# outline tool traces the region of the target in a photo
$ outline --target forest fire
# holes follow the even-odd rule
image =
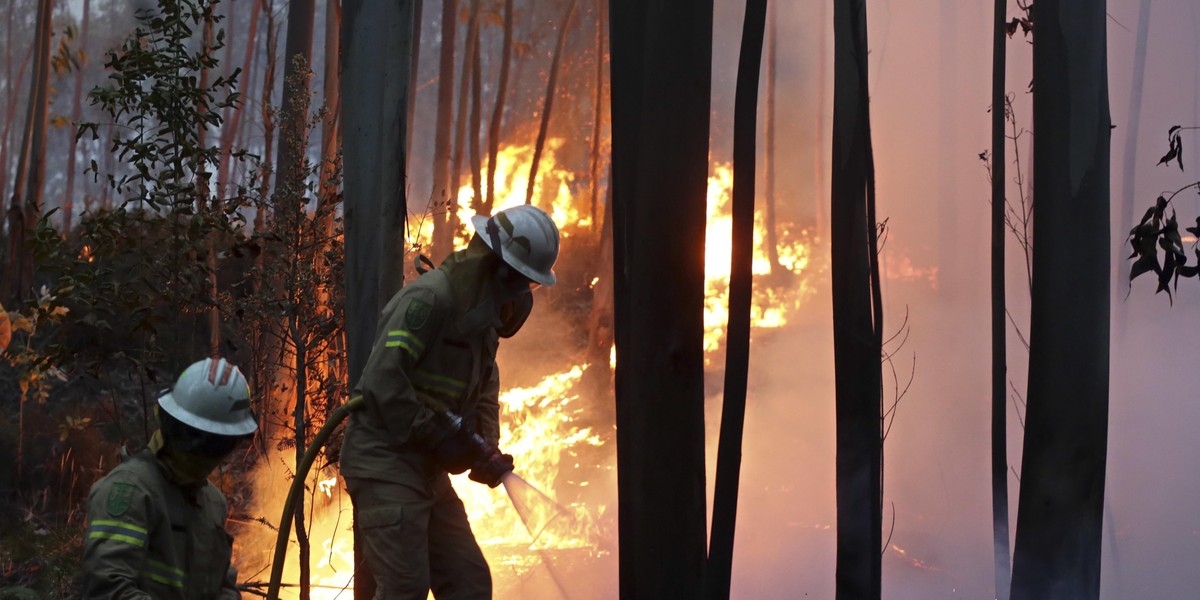
[[[467,510],[475,535],[491,565],[499,594],[533,576],[537,569],[547,568],[554,579],[555,560],[570,560],[569,569],[602,559],[614,552],[615,496],[612,490],[615,450],[604,445],[611,435],[581,424],[580,416],[594,410],[595,400],[581,397],[578,387],[587,365],[579,364],[545,375],[533,385],[503,390],[500,397],[501,419],[500,447],[514,456],[517,476],[545,495],[543,513],[525,522],[503,487],[491,488],[469,481],[465,473],[451,479]],[[816,290],[807,272],[811,260],[810,233],[786,223],[776,225],[778,244],[773,262],[768,254],[765,218],[756,217],[753,272],[761,281],[755,286],[753,326],[756,330],[784,327]],[[353,550],[349,498],[334,468],[328,467],[309,476],[310,504],[305,514],[312,551],[312,598],[345,598],[353,585]],[[732,171],[730,164],[714,164],[709,180],[706,261],[705,347],[707,363],[720,351],[727,316],[730,254]],[[596,235],[584,195],[572,191],[573,174],[556,166],[555,153],[563,141],[549,140],[534,186],[534,199],[549,211],[564,236]],[[497,156],[495,210],[524,203],[533,148],[516,144],[502,149]],[[293,452],[281,450],[256,477],[255,495],[261,511],[271,518],[284,499]],[[274,535],[267,531],[242,537],[245,548],[237,554],[242,577],[254,577],[271,551]],[[457,194],[456,248],[465,244],[471,231],[465,217],[472,214],[473,189],[469,181]],[[434,220],[427,215],[414,215],[410,224],[415,245],[425,250],[432,243]],[[295,584],[300,576],[294,548],[282,577],[285,583]],[[285,598],[296,588],[284,587]]]

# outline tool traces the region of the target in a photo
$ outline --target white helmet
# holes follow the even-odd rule
[[[547,213],[531,205],[519,205],[499,211],[491,217],[477,215],[471,218],[474,230],[483,240],[503,261],[528,278],[542,285],[553,285],[557,280],[552,268],[559,252],[559,235],[557,227]]]
[[[237,367],[223,359],[206,358],[189,366],[180,376],[172,390],[159,398],[160,407],[177,420],[196,429],[213,434],[231,436],[247,435],[257,430],[257,422],[250,409],[248,381]]]

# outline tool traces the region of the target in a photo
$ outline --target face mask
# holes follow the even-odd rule
[[[191,486],[203,484],[211,473],[224,460],[225,456],[210,457],[174,449],[168,446],[161,456],[170,469],[173,478],[180,486]]]

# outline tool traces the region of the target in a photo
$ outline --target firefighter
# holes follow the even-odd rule
[[[364,408],[351,414],[340,455],[341,469],[354,505],[356,530],[378,587],[375,598],[425,600],[431,590],[437,600],[491,599],[492,585],[489,568],[472,533],[464,508],[447,476],[470,470],[470,479],[494,487],[513,466],[513,458],[497,449],[499,433],[498,374],[495,358],[499,340],[515,334],[533,309],[532,288],[555,283],[554,265],[559,249],[558,229],[545,211],[523,204],[471,220],[475,233],[466,248],[452,253],[438,268],[424,273],[390,299],[381,314],[376,340],[355,391],[364,397]]]
[[[242,597],[235,587],[237,573],[231,566],[232,538],[225,529],[227,510],[225,497],[206,478],[244,440],[258,428],[251,410],[247,381],[239,369],[223,359],[206,359],[190,365],[171,388],[159,397],[155,410],[159,426],[145,450],[133,455],[92,486],[88,498],[88,525],[84,549],[83,599],[228,600]]]

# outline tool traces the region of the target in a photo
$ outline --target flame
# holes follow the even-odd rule
[[[705,253],[705,281],[704,346],[707,355],[719,347],[728,321],[728,294],[732,248],[732,217],[730,213],[733,181],[733,170],[729,163],[714,164],[708,181],[707,194],[707,219]],[[759,329],[779,328],[787,324],[789,316],[795,314],[803,303],[815,293],[815,288],[807,278],[796,277],[794,287],[769,286],[759,279],[754,285],[751,320],[752,328]],[[811,257],[810,246],[802,241],[810,234],[785,223],[777,223],[778,252],[778,266],[786,273],[799,276],[808,268]],[[764,215],[757,211],[755,218],[752,272],[756,278],[772,274],[772,266],[766,251],[765,242],[768,238]]]
[[[566,141],[561,138],[548,138],[541,154],[532,197],[533,203],[547,211],[559,229],[561,237],[566,238],[579,232],[593,228],[590,213],[577,209],[572,190],[576,175],[571,171],[558,165],[556,154]],[[529,173],[534,151],[533,145],[516,145],[505,146],[497,153],[495,181],[496,186],[494,211],[524,204],[529,182]],[[468,217],[475,214],[472,202],[475,195],[469,175],[465,184],[461,185],[454,199],[456,211],[460,221],[453,237],[455,247],[463,247],[473,234]],[[409,224],[414,246],[429,247],[433,238],[433,219],[429,218],[432,209],[428,209],[423,214],[409,214]],[[483,194],[487,194],[486,176],[483,181]]]

